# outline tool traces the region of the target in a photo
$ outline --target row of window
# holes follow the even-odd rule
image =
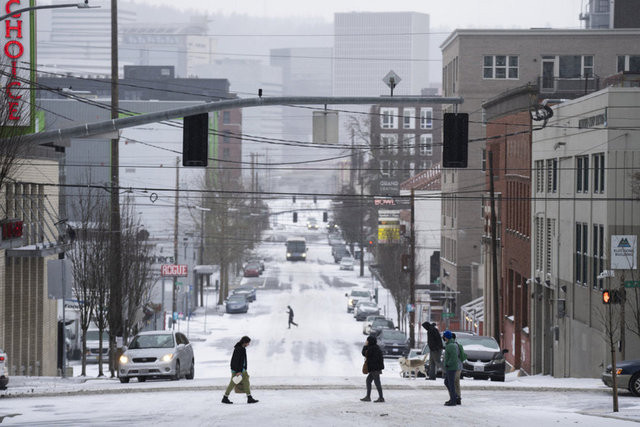
[[[530,207],[529,196],[530,186],[528,182],[512,182],[507,182],[507,191],[508,201],[506,209],[506,221],[505,225],[507,229],[521,234],[525,236],[529,236],[530,230]]]
[[[575,282],[582,285],[587,285],[589,281],[589,271],[591,271],[591,283],[594,288],[603,289],[602,281],[598,277],[604,270],[604,262],[605,258],[604,251],[604,226],[600,224],[593,224],[591,242],[589,240],[589,224],[577,222],[575,226]],[[591,243],[591,254],[589,254],[589,243]],[[591,266],[588,265],[591,259]]]
[[[555,236],[556,219],[552,218],[548,218],[536,217],[534,222],[535,232],[535,246],[534,267],[536,271],[545,271],[551,274],[552,270],[553,248],[554,247],[553,243]]]
[[[397,160],[380,160],[380,175],[387,177],[391,177],[406,176],[408,171],[410,176],[414,176],[417,171],[422,171],[432,167],[432,161],[428,160],[421,160],[414,162],[405,161],[402,165],[402,172],[400,169],[401,163]]]
[[[586,193],[603,194],[605,190],[605,160],[604,153],[599,153],[595,154],[575,157],[575,189],[577,193]],[[535,188],[537,193],[556,193],[558,189],[558,159],[535,160],[535,175],[536,179]]]
[[[401,119],[403,129],[416,129],[416,119],[418,119],[418,127],[421,129],[433,129],[433,108],[420,108],[420,114],[417,118],[415,108],[403,108],[401,117],[399,114],[398,108],[380,108],[380,125],[382,129],[399,129],[399,119]]]
[[[416,139],[415,134],[403,134],[400,143],[398,134],[382,134],[380,137],[380,147],[385,150],[387,150],[392,153],[404,152],[410,155],[415,155],[417,147],[419,155],[428,156],[433,155],[433,138],[432,134],[422,134],[419,138],[419,143],[416,148]]]
[[[593,77],[594,73],[594,55],[547,55],[542,57],[542,75],[548,77],[554,77],[564,79]],[[483,79],[519,79],[519,56],[515,55],[485,55],[483,58]],[[640,55],[617,55],[617,71],[621,72],[625,71],[630,72],[640,72]]]

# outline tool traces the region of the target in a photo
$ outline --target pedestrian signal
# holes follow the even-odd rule
[[[323,212],[323,222],[328,222],[328,214],[327,212]]]
[[[612,294],[610,290],[607,289],[602,291],[602,300],[603,304],[611,304],[612,302]]]
[[[183,126],[183,167],[206,167],[208,163],[208,143],[209,117],[207,113],[184,117]]]

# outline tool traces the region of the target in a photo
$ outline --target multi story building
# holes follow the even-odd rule
[[[588,0],[585,12],[580,14],[580,19],[585,21],[585,28],[590,29],[615,28],[637,28],[640,21],[640,8],[635,0]]]
[[[620,266],[615,266],[614,253],[619,249],[612,236],[626,235],[632,246],[640,233],[640,199],[638,195],[638,172],[640,168],[640,147],[637,143],[638,129],[633,126],[640,121],[640,88],[610,87],[598,92],[553,107],[554,115],[545,128],[534,132],[532,154],[533,169],[532,200],[531,302],[532,371],[562,377],[597,377],[611,360],[607,334],[607,311],[602,303],[602,288],[620,288],[623,280],[637,280],[638,250]],[[629,288],[627,292],[625,337],[615,356],[620,360],[640,354],[640,338],[631,331],[639,331],[637,319],[630,313],[637,313],[638,288]],[[615,277],[602,279],[604,270],[614,270]],[[614,324],[619,325],[619,306],[616,306]],[[611,52],[632,52],[619,46]],[[620,339],[619,331],[613,331],[616,342]]]
[[[441,105],[437,104],[429,105],[414,104],[400,107],[387,107],[373,106],[370,111],[371,119],[370,123],[371,167],[374,174],[370,190],[377,195],[392,195],[399,194],[400,184],[420,172],[430,169],[440,163],[441,157],[441,132],[439,132],[437,123],[441,120]]]
[[[428,62],[429,58],[429,15],[412,12],[353,12],[349,13],[336,13],[334,17],[334,51],[333,96],[375,96],[389,93],[389,89],[382,80],[392,69],[402,80],[393,93],[400,95],[415,95],[420,93],[421,89],[429,86]]]
[[[492,283],[490,257],[486,253],[481,257],[483,223],[480,213],[480,201],[486,189],[485,171],[486,167],[485,130],[482,103],[508,90],[530,83],[538,86],[541,98],[574,98],[599,89],[600,77],[615,73],[619,62],[638,55],[637,41],[640,31],[628,29],[612,30],[570,30],[534,29],[530,30],[456,30],[441,45],[443,57],[443,96],[461,96],[465,101],[457,111],[470,113],[469,136],[470,137],[468,169],[444,170],[442,176],[443,203],[442,214],[441,279],[445,290],[457,291],[456,307],[489,293],[484,289]],[[486,323],[493,315],[485,306],[485,331],[492,331],[492,327]]]

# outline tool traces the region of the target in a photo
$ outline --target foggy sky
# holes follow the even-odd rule
[[[185,10],[194,9],[215,13],[230,14],[234,13],[273,17],[313,17],[332,21],[334,12],[367,11],[411,11],[431,14],[431,27],[462,28],[526,28],[535,27],[580,28],[578,16],[585,0],[538,0],[534,1],[514,0],[335,0],[310,1],[306,0],[239,0],[234,2],[214,0],[182,0],[178,2],[174,0],[137,0],[136,3],[147,3],[157,5],[164,4]]]

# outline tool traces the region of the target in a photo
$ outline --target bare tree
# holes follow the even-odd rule
[[[380,244],[376,250],[376,260],[385,286],[392,295],[397,313],[399,326],[400,324],[404,330],[404,325],[407,313],[406,307],[410,300],[409,278],[407,274],[402,271],[401,260],[401,255],[407,251],[402,244]]]
[[[611,364],[612,368],[611,372],[613,384],[613,412],[618,412],[618,394],[616,374],[616,344],[620,337],[620,323],[615,320],[619,318],[620,309],[618,304],[609,303],[608,305],[600,306],[597,311],[599,320],[603,329],[606,342],[609,348],[611,359]]]

